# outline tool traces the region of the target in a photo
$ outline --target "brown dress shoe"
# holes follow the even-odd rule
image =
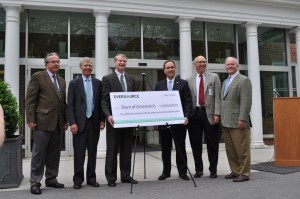
[[[250,180],[249,179],[249,177],[241,175],[237,176],[239,177],[233,178],[233,182],[242,182]]]
[[[231,174],[225,176],[225,179],[233,179],[239,176],[239,175],[233,172],[229,173]]]

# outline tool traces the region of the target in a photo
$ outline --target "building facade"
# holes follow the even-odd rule
[[[118,0],[114,1],[98,0],[67,0],[63,1],[53,0],[20,0],[16,1],[6,0],[0,0],[0,78],[10,83],[13,94],[19,99],[21,113],[24,114],[24,103],[26,88],[32,74],[37,71],[44,69],[43,58],[50,52],[57,52],[61,59],[61,68],[60,73],[68,82],[80,74],[79,59],[86,56],[94,58],[95,66],[95,76],[100,79],[114,68],[113,63],[113,57],[120,52],[128,56],[127,72],[136,77],[138,90],[151,90],[151,86],[147,83],[143,85],[141,73],[146,73],[151,85],[163,78],[162,65],[165,60],[172,59],[176,61],[178,74],[184,79],[194,74],[193,59],[198,55],[204,55],[208,61],[208,69],[219,74],[222,81],[227,77],[224,65],[225,57],[230,56],[236,56],[240,63],[240,71],[251,79],[253,86],[253,101],[251,116],[253,126],[251,130],[251,142],[253,147],[259,147],[264,145],[263,138],[274,134],[273,125],[273,98],[277,96],[286,97],[300,95],[299,77],[300,73],[296,63],[300,58],[300,2],[296,0],[259,0],[255,1],[241,0],[154,0],[150,2],[143,0]],[[25,136],[24,143],[26,156],[30,156],[32,138],[32,134],[25,124],[22,132]],[[140,139],[150,144],[159,145],[159,140],[157,132],[151,131],[146,134],[139,134]],[[64,141],[62,149],[62,155],[72,155],[71,133],[67,131],[64,135]],[[101,133],[98,149],[100,153],[105,152],[105,133]]]

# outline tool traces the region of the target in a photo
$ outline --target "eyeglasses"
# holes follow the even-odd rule
[[[60,64],[60,63],[59,59],[58,61],[50,61],[46,63],[55,64]]]
[[[204,61],[195,61],[195,63],[200,64],[204,64],[208,62]]]

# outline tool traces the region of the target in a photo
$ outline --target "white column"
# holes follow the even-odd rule
[[[296,70],[298,74],[298,78],[299,78],[297,82],[297,87],[296,85],[297,91],[297,95],[299,98],[300,94],[300,27],[297,27],[295,30],[296,41],[296,45],[297,59],[297,70]]]
[[[257,29],[258,23],[247,23],[245,24],[247,35],[247,46],[248,68],[248,76],[251,81],[252,85],[252,106],[250,115],[252,123],[251,134],[251,147],[261,147],[265,146],[263,140],[263,136],[262,115],[261,92],[260,76],[259,61],[258,42],[257,33]]]
[[[19,69],[20,65],[19,63],[20,41],[20,12],[24,10],[23,9],[20,5],[5,5],[7,4],[3,5],[3,6],[6,12],[6,16],[5,45],[5,56],[4,69],[5,67],[4,74],[4,80],[11,86],[11,90],[13,94],[17,99],[18,103],[19,101]]]
[[[192,58],[191,36],[191,26],[190,26],[192,18],[190,17],[178,17],[177,20],[179,23],[180,44],[180,76],[182,79],[186,79],[192,75],[192,69],[193,65]]]
[[[103,76],[107,75],[109,71],[108,60],[108,19],[110,12],[108,11],[98,10],[94,10],[94,15],[96,19],[95,26],[95,43],[96,41],[95,48],[95,72],[96,78],[100,79],[101,80]]]
[[[108,58],[108,19],[110,12],[108,11],[98,10],[94,10],[94,15],[96,19],[95,26],[95,43],[96,41],[95,48],[95,77],[101,80],[103,76],[107,75],[109,71]],[[102,156],[106,154],[106,128],[101,132],[100,137],[98,144],[97,151],[98,156]]]

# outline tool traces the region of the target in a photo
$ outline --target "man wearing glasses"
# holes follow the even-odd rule
[[[32,151],[31,172],[30,178],[31,186],[31,193],[37,195],[41,194],[41,185],[40,181],[42,180],[44,172],[44,167],[46,167],[45,180],[46,187],[61,188],[65,186],[58,182],[57,179],[59,166],[61,142],[61,133],[67,129],[66,83],[64,79],[57,74],[60,68],[60,59],[56,53],[51,53],[46,56],[44,61],[46,70],[34,73],[32,76],[28,86],[25,105],[26,107],[26,114],[28,127],[32,130],[34,139]]]
[[[194,158],[196,172],[194,176],[196,178],[200,178],[203,174],[202,147],[202,143],[203,131],[205,134],[207,145],[208,156],[209,162],[210,178],[217,178],[217,173],[218,155],[220,134],[219,131],[220,113],[220,109],[221,85],[219,77],[217,74],[208,72],[206,69],[208,65],[204,56],[197,56],[194,61],[194,66],[197,73],[188,79],[188,81],[192,95],[193,104],[194,112],[190,118],[190,121],[188,125],[189,136]]]

